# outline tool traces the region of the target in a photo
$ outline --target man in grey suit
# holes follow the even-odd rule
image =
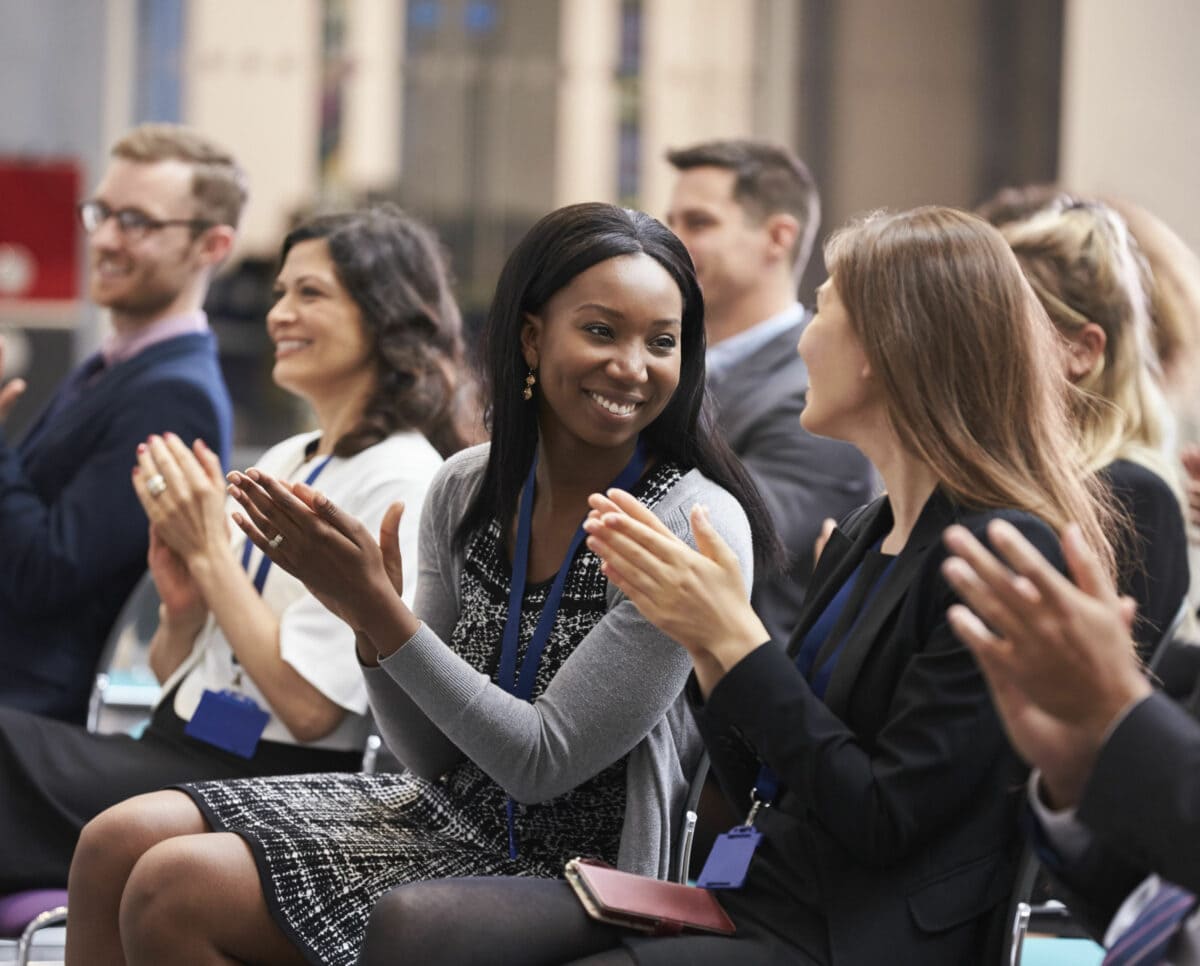
[[[755,575],[753,605],[775,640],[785,643],[794,625],[813,564],[813,546],[826,517],[836,518],[868,500],[873,480],[867,459],[849,444],[816,437],[799,426],[809,375],[795,348],[809,316],[797,299],[797,286],[815,242],[820,216],[817,188],[806,166],[785,147],[748,140],[720,140],[668,152],[667,159],[679,171],[666,220],[692,255],[704,296],[710,392],[716,402],[718,425],[757,483],[788,554],[786,571]]]

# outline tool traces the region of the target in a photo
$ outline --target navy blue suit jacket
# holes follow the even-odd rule
[[[219,368],[215,340],[209,332],[168,339],[104,371],[78,398],[56,409],[55,399],[16,449],[0,430],[0,703],[71,721],[83,722],[98,655],[119,609],[145,569],[148,544],[147,520],[130,482],[138,444],[152,433],[175,432],[187,443],[200,436],[227,463],[231,434],[231,403]]]
[[[1016,817],[1021,800],[1022,766],[1011,751],[975,660],[950,632],[945,609],[957,598],[940,573],[943,528],[957,520],[983,540],[986,523],[997,516],[1010,520],[1061,570],[1063,562],[1054,533],[1041,522],[1019,511],[969,511],[936,492],[927,503],[903,551],[851,630],[839,654],[823,701],[817,697],[791,660],[803,637],[867,552],[892,527],[891,508],[883,497],[836,530],[819,561],[789,653],[770,643],[749,654],[724,676],[696,715],[719,782],[735,809],[745,811],[760,761],[770,763],[784,787],[777,804],[761,812],[756,825],[765,833],[744,889],[732,903],[801,947],[815,935],[825,947],[813,952],[843,966],[889,962],[936,964],[984,963],[992,931],[1013,883],[1020,838]],[[829,657],[827,645],[818,655],[814,671]]]

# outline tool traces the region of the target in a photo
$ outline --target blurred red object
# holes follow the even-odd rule
[[[0,158],[0,305],[23,303],[31,307],[48,303],[74,302],[79,296],[79,232],[75,209],[78,201],[81,175],[79,164],[73,160],[13,158]]]

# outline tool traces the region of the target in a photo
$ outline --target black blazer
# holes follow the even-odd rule
[[[1057,540],[1048,526],[1021,511],[966,511],[938,491],[927,502],[906,546],[847,639],[822,703],[792,663],[800,641],[865,554],[893,525],[886,496],[852,515],[833,535],[816,568],[800,622],[788,649],[763,645],[730,670],[696,714],[722,788],[738,811],[745,811],[760,759],[770,764],[784,784],[779,800],[756,823],[765,835],[741,893],[727,895],[735,916],[746,914],[795,945],[812,946],[811,936],[823,935],[826,947],[812,952],[841,966],[894,962],[956,965],[986,961],[989,935],[1012,887],[1020,838],[1017,822],[1023,768],[1007,744],[975,660],[951,633],[944,613],[956,598],[938,570],[946,555],[940,538],[945,527],[957,520],[982,539],[988,520],[1007,518],[1057,566],[1063,566]]]

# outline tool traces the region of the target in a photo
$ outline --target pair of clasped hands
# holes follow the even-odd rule
[[[403,572],[398,533],[403,504],[393,504],[384,515],[378,539],[349,514],[342,513],[327,497],[306,484],[283,482],[257,469],[228,473],[229,493],[245,511],[232,517],[253,543],[274,562],[302,581],[313,595],[357,632],[360,658],[368,664],[391,653],[416,632],[417,620],[402,602]],[[703,507],[693,508],[692,523],[700,553],[691,550],[630,494],[614,489],[590,497],[591,510],[584,524],[589,548],[601,556],[604,573],[649,619],[690,651],[698,666],[714,671],[730,665],[769,637],[750,606],[737,558],[714,530]]]
[[[133,483],[151,522],[150,564],[165,604],[171,612],[203,609],[203,600],[189,569],[217,546],[229,553],[224,498],[226,492],[242,507],[231,518],[262,553],[300,581],[326,607],[356,631],[360,659],[369,665],[393,652],[414,633],[420,624],[401,600],[404,580],[399,540],[403,503],[393,503],[383,517],[378,538],[312,486],[280,480],[257,468],[231,472],[222,479],[218,459],[201,441],[188,448],[176,435],[153,436],[139,448]],[[602,558],[604,573],[649,619],[691,652],[704,685],[769,637],[750,606],[738,561],[713,528],[703,507],[691,511],[699,554],[677,539],[652,513],[629,494],[615,489],[590,497],[591,512],[584,524],[590,548]],[[145,483],[160,474],[166,486],[152,493]]]
[[[403,505],[396,502],[385,514],[378,543],[354,517],[339,513],[331,502],[307,485],[281,481],[257,469],[223,474],[218,456],[200,439],[190,447],[173,433],[152,436],[139,446],[132,476],[134,488],[151,524],[148,563],[166,611],[175,626],[199,626],[209,612],[198,578],[208,569],[229,564],[232,555],[225,494],[232,495],[246,512],[233,514],[233,520],[272,561],[303,582],[326,607],[356,629],[362,628],[374,602],[398,600],[403,584],[398,537]]]
[[[1071,580],[1059,573],[1009,523],[994,520],[987,530],[993,554],[961,526],[947,529],[944,540],[951,555],[943,564],[943,575],[964,602],[950,607],[947,618],[954,633],[976,655],[1014,747],[1030,763],[1040,768],[1051,804],[1066,808],[1077,803],[1108,729],[1130,706],[1150,694],[1150,686],[1137,662],[1130,634],[1133,612],[1130,600],[1121,597],[1074,525],[1063,531],[1062,544]],[[750,605],[737,558],[713,528],[704,506],[693,507],[690,519],[697,549],[690,549],[629,493],[613,489],[589,498],[591,509],[584,523],[588,547],[601,558],[603,572],[649,620],[689,651],[704,695],[735,664],[769,637]],[[283,482],[257,469],[227,474],[228,492],[243,509],[232,518],[261,552],[305,584],[312,594],[359,633],[360,655],[367,664],[389,654],[415,633],[418,622],[401,600],[403,572],[398,533],[403,504],[393,504],[385,514],[378,538],[309,485]],[[204,606],[188,571],[219,547],[229,552],[219,460],[201,441],[190,449],[170,433],[139,447],[134,485],[151,521],[150,563],[165,604],[178,610]],[[145,480],[160,473],[167,488],[152,496]]]

